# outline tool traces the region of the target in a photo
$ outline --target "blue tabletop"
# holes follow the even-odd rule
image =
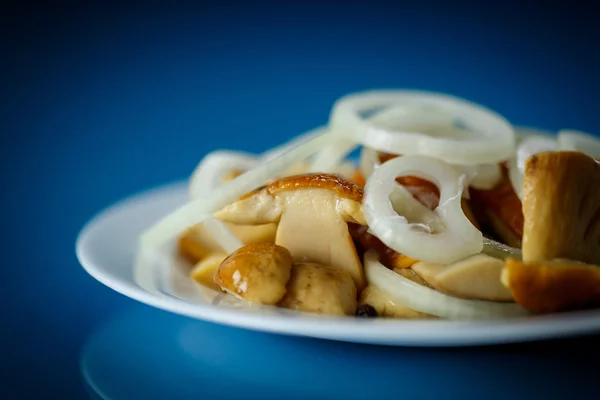
[[[270,335],[222,327],[152,309],[116,293],[87,276],[75,258],[74,241],[83,224],[104,207],[138,191],[186,177],[205,153],[221,147],[260,152],[308,129],[326,123],[332,102],[348,92],[373,88],[400,87],[440,91],[462,96],[496,110],[515,124],[551,129],[572,128],[598,133],[599,58],[596,45],[600,30],[592,12],[571,2],[561,10],[556,5],[511,7],[510,2],[477,8],[433,2],[224,2],[180,6],[134,5],[36,5],[15,3],[0,12],[2,168],[6,191],[2,198],[5,227],[1,310],[0,398],[126,399],[237,398],[351,399],[360,398],[578,398],[596,387],[596,374],[580,362],[595,352],[591,346],[599,337],[533,344],[471,349],[418,349],[365,346]]]

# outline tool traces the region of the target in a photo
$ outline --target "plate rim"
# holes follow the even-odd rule
[[[513,319],[473,321],[377,319],[371,320],[349,317],[306,315],[292,318],[281,315],[261,315],[243,310],[229,309],[209,304],[193,304],[174,298],[157,296],[130,282],[121,279],[94,262],[87,250],[96,230],[136,203],[153,203],[164,197],[176,195],[178,191],[186,191],[187,179],[173,181],[131,194],[105,207],[90,218],[79,231],[75,244],[76,257],[83,268],[92,278],[112,290],[133,300],[162,310],[191,318],[232,327],[285,335],[309,337],[338,341],[380,345],[415,347],[462,347],[521,343],[586,335],[600,332],[600,310],[585,310],[561,314],[557,319],[556,314]],[[574,319],[577,323],[577,330],[570,324]],[[129,267],[133,272],[133,261]]]

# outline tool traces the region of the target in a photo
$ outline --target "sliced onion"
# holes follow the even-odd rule
[[[375,253],[370,251],[365,254],[365,269],[368,282],[386,294],[392,300],[417,311],[442,318],[456,320],[497,319],[523,317],[529,314],[526,310],[514,303],[506,303],[478,300],[470,300],[453,297],[414,282],[388,269],[379,262]]]
[[[225,175],[233,170],[245,171],[253,168],[258,164],[258,160],[256,156],[252,154],[244,152],[228,151],[214,151],[205,156],[198,165],[194,171],[190,179],[189,191],[191,199],[209,195],[212,190],[221,184]]]
[[[600,138],[584,132],[573,130],[562,130],[558,132],[558,145],[561,150],[582,152],[585,154],[598,160],[600,159]]]
[[[444,129],[444,130],[455,129],[452,125],[454,121],[453,116],[443,110],[435,109],[418,104],[408,104],[404,105],[395,105],[379,110],[369,117],[368,120],[379,127],[390,129],[405,129],[435,130]],[[311,172],[329,172],[334,170],[335,166],[359,145],[357,141],[351,138],[349,139],[342,135],[338,141],[324,149],[317,155],[311,167]]]
[[[473,179],[470,181],[469,186],[479,190],[490,190],[497,186],[501,182],[502,178],[502,172],[501,168],[499,164],[481,164],[476,167],[477,169],[476,173]]]
[[[304,160],[336,139],[331,133],[324,133],[307,140],[292,149],[286,151],[276,157],[262,163],[232,180],[212,190],[211,195],[193,200],[173,212],[160,220],[142,234],[140,241],[141,246],[150,246],[159,245],[169,240],[182,232],[189,227],[204,221],[221,208],[235,201],[245,194],[260,186],[270,178],[296,163]]]
[[[520,199],[522,200],[522,189],[524,178],[525,162],[530,156],[544,152],[551,151],[556,151],[558,146],[555,138],[544,135],[531,133],[521,139],[517,148],[515,156],[510,159],[508,163],[509,174],[509,178],[514,190]]]
[[[482,235],[465,216],[461,206],[461,199],[466,177],[448,164],[440,160],[424,156],[411,155],[392,159],[381,165],[367,180],[363,202],[363,210],[370,229],[379,239],[391,249],[415,259],[438,263],[451,263],[480,252],[483,246]],[[440,203],[434,211],[445,226],[443,231],[432,234],[417,229],[408,222],[407,218],[395,212],[390,200],[390,196],[396,187],[396,177],[408,175],[416,176],[436,184],[440,190]]]
[[[205,220],[202,224],[216,241],[221,248],[227,253],[232,253],[244,245],[235,234],[233,234],[226,224],[221,221],[211,217]]]
[[[339,99],[334,105],[330,119],[330,130],[336,134],[377,150],[406,155],[418,154],[431,156],[455,164],[475,164],[500,162],[512,156],[515,140],[513,128],[503,117],[483,107],[459,98],[440,94],[417,91],[384,90],[352,94]],[[418,129],[394,130],[386,129],[369,120],[361,118],[361,111],[398,104],[402,105],[428,107],[452,114],[455,118],[467,122],[474,131],[451,129],[445,132],[441,131],[434,132],[437,136],[420,133]]]
[[[380,164],[379,153],[375,150],[369,147],[362,147],[360,155],[359,164],[359,169],[361,173],[365,180],[367,179]]]

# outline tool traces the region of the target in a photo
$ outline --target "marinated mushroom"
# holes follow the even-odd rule
[[[600,267],[570,260],[536,261],[526,262],[510,258],[505,261],[505,267],[502,273],[502,283],[510,289],[516,302],[530,311],[536,313],[549,313],[575,310],[600,306]]]
[[[213,215],[223,221],[240,224],[257,224],[278,223],[275,243],[288,249],[296,261],[305,261],[328,265],[345,270],[350,273],[359,291],[365,286],[364,270],[349,232],[348,223],[366,225],[361,204],[363,193],[362,189],[356,185],[335,175],[329,174],[307,174],[282,178],[248,194]]]
[[[223,290],[241,299],[254,303],[269,305],[277,304],[282,299],[286,292],[286,286],[290,277],[293,261],[292,256],[286,248],[270,243],[258,243],[244,246],[232,253],[220,264],[215,275],[215,283]]]
[[[500,278],[504,264],[502,260],[483,254],[477,254],[449,265],[421,262],[415,263],[411,268],[431,286],[440,291],[458,297],[482,300],[499,301],[512,301],[511,292],[501,283]]]
[[[300,262],[294,264],[287,287],[287,292],[279,304],[281,307],[303,311],[333,315],[354,315],[357,307],[357,289],[351,276],[347,271],[326,265],[310,262]]]
[[[523,189],[523,205],[524,223],[522,253],[524,261],[539,261],[559,259],[569,259],[594,264],[600,238],[600,166],[596,160],[582,153],[561,151],[536,154],[526,159]]]

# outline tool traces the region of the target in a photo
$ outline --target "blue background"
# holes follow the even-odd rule
[[[74,241],[81,227],[99,210],[135,192],[188,176],[202,156],[217,147],[261,151],[326,121],[334,99],[352,91],[385,87],[406,87],[448,92],[484,104],[516,123],[548,129],[573,128],[600,133],[598,114],[600,82],[598,48],[599,29],[592,4],[504,3],[479,5],[435,2],[225,2],[167,5],[158,3],[126,4],[4,2],[0,14],[0,117],[3,182],[2,211],[5,228],[1,284],[0,398],[86,398],[82,376],[92,376],[112,398],[187,398],[197,392],[204,398],[262,397],[292,392],[298,398],[366,398],[386,393],[393,398],[429,398],[435,395],[450,398],[562,398],[569,392],[573,398],[595,387],[595,376],[577,362],[596,353],[590,346],[597,338],[473,350],[394,349],[340,344],[246,332],[193,321],[139,305],[92,280],[79,265],[74,254]]]

